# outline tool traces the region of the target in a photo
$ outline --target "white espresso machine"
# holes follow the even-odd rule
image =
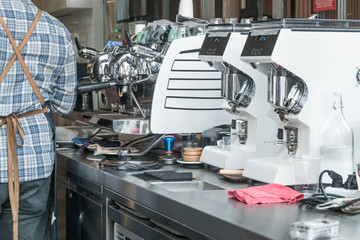
[[[296,178],[297,163],[303,158],[318,159],[320,154],[320,138],[322,128],[331,115],[331,95],[340,88],[343,94],[344,114],[354,130],[355,159],[359,158],[359,150],[358,143],[360,124],[360,113],[358,104],[360,100],[360,90],[358,86],[360,78],[360,21],[304,19],[284,19],[280,20],[252,24],[252,33],[248,36],[240,58],[254,68],[267,75],[268,81],[267,100],[272,109],[266,114],[277,122],[277,139],[276,143],[278,147],[276,157],[262,158],[252,158],[247,162],[243,175],[249,178],[263,182],[290,185],[317,183],[317,178]],[[271,139],[267,144],[273,144]],[[264,125],[260,130],[268,127]]]
[[[215,69],[222,73],[222,85],[221,90],[223,99],[225,100],[222,106],[231,117],[230,145],[206,146],[203,150],[200,161],[210,165],[225,169],[244,169],[246,162],[249,158],[275,156],[275,146],[265,143],[265,141],[276,141],[276,122],[264,114],[271,108],[266,103],[266,75],[254,69],[248,64],[240,60],[241,53],[251,27],[251,24],[221,24],[219,25],[209,25],[209,32],[205,38],[199,53],[199,58],[206,62]]]
[[[175,39],[171,44],[165,56],[157,78],[152,101],[150,128],[153,133],[171,134],[178,133],[186,134],[193,133],[199,133],[215,125],[220,125],[230,121],[230,116],[223,111],[221,107],[223,100],[221,96],[221,76],[219,72],[210,67],[205,63],[197,58],[200,48],[205,36],[201,35],[184,38]]]

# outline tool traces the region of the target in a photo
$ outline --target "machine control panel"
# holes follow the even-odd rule
[[[205,38],[202,46],[199,53],[199,56],[223,56],[227,44],[230,37],[230,33],[228,32],[211,32],[207,34]]]
[[[272,32],[270,33],[266,32],[262,33],[261,32],[257,33],[253,33],[249,34],[244,46],[243,51],[241,55],[243,57],[256,57],[271,56],[278,37],[279,31],[275,32],[277,33]]]

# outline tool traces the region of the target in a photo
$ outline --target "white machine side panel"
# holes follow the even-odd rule
[[[198,54],[203,42],[204,36],[192,37],[174,40],[171,45],[165,57],[158,76],[154,92],[151,115],[150,128],[153,133],[161,133],[165,134],[176,133],[184,133],[201,132],[214,126],[224,124],[229,124],[231,121],[231,115],[224,111],[221,106],[224,101],[221,95],[221,73],[212,68],[205,63],[198,59]]]
[[[310,145],[310,154],[315,155],[319,155],[321,130],[331,114],[332,110],[331,106],[332,94],[339,89],[343,93],[344,115],[351,125],[355,133],[354,138],[355,161],[359,163],[360,153],[360,113],[359,109],[360,95],[360,88],[356,81],[356,74],[360,66],[360,59],[359,61],[360,49],[359,45],[360,37],[360,32],[319,32],[293,31],[285,29],[280,34],[272,57],[273,61],[292,72],[304,80],[308,88],[308,98],[301,112],[296,116],[300,121],[311,127],[310,138],[308,141]]]

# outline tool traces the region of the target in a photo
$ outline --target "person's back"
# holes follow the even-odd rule
[[[65,114],[69,113],[74,106],[76,79],[76,70],[74,50],[70,37],[66,30],[58,20],[43,12],[30,38],[21,52],[25,62],[45,102],[50,102],[52,110],[56,113]],[[37,165],[32,169],[27,168],[33,164],[27,163],[26,173],[20,173],[20,182],[46,177],[50,174],[53,157],[49,155],[53,133],[44,115],[35,115],[35,116],[19,120],[24,132],[24,146],[20,148],[18,153],[19,165],[25,157],[46,162],[43,171]],[[0,116],[7,116],[13,113],[18,114],[42,108],[21,67],[19,61],[15,61],[5,78],[0,84]],[[13,1],[0,1],[0,14],[8,26],[15,41],[18,46],[24,38],[37,12],[37,8],[32,4],[23,4],[31,1]],[[0,70],[4,69],[14,53],[6,33],[1,28],[0,33]],[[0,128],[0,163],[6,162],[6,147],[6,128]],[[0,182],[7,182],[7,170],[0,166]],[[65,73],[63,67],[67,68]]]
[[[28,0],[9,0],[0,2],[0,14],[7,26],[36,85],[44,101],[49,104],[52,112],[60,114],[67,114],[74,108],[76,94],[76,69],[75,54],[70,35],[66,29],[58,20],[43,11],[30,37],[21,51],[21,44],[38,12],[37,7]],[[19,178],[20,182],[30,181],[48,178],[52,173],[55,155],[54,138],[54,131],[45,114],[37,114],[30,116],[17,118],[23,132],[23,140],[19,135],[19,128],[15,127],[18,131],[16,144],[21,145],[16,147],[19,170]],[[32,112],[43,108],[28,79],[17,57],[13,64],[0,82],[0,119],[4,119],[13,114],[19,116],[25,113]],[[7,126],[0,123],[0,184],[8,182],[8,147]],[[4,71],[14,54],[14,50],[4,29],[0,25],[0,74]],[[1,197],[4,193],[0,185],[0,235],[3,230],[2,222],[3,218]],[[21,184],[20,186],[20,207],[21,203]],[[21,223],[21,216],[19,222]]]

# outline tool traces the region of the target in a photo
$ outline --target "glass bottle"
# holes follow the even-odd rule
[[[344,116],[343,111],[342,94],[339,92],[335,92],[333,96],[333,101],[332,106],[333,110],[331,115],[329,119],[322,130],[320,151],[321,157],[321,171],[326,170],[332,170],[341,175],[344,183],[350,173],[351,175],[354,171],[354,134],[352,129],[350,125],[346,120]],[[323,179],[325,183],[331,183],[331,179],[325,173]]]

